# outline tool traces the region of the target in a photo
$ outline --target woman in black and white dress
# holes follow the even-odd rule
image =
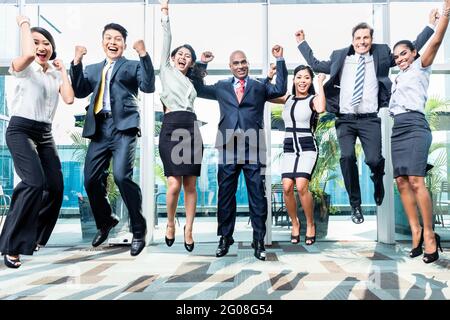
[[[325,111],[326,100],[323,88],[324,74],[319,74],[318,78],[319,92],[316,96],[313,84],[314,75],[312,70],[309,66],[301,65],[294,70],[294,76],[292,94],[272,100],[270,102],[279,103],[284,103],[282,115],[286,128],[283,148],[282,169],[283,196],[292,225],[291,242],[295,244],[300,243],[300,225],[297,215],[297,207],[294,195],[294,182],[297,186],[297,189],[302,206],[304,210],[307,222],[307,227],[305,239],[305,244],[310,245],[315,242],[315,226],[313,216],[313,199],[308,187],[318,156],[318,148],[314,136],[315,125],[317,120],[318,114]]]

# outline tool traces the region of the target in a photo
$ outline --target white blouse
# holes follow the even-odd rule
[[[398,72],[399,73],[393,82],[392,89],[392,93],[389,108],[391,115],[395,115],[411,111],[415,111],[423,113],[425,112],[425,107],[427,99],[427,91],[429,86],[431,70],[431,66],[424,68],[423,69],[421,59],[419,56],[406,70]]]
[[[58,103],[60,86],[62,85],[62,79],[61,72],[57,70],[51,63],[45,73],[42,67],[34,60],[28,67],[20,72],[14,71],[12,65],[9,69],[9,73],[18,79],[14,92],[10,112],[10,116],[17,116],[40,122],[51,123],[54,117]]]

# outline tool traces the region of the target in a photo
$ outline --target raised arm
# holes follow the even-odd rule
[[[276,66],[277,74],[275,85],[274,85],[269,82],[265,82],[266,90],[266,100],[271,100],[275,98],[281,97],[285,95],[287,91],[287,81],[288,73],[287,69],[283,55],[283,47],[279,46],[280,45],[275,45],[272,49],[272,54],[277,60]]]
[[[323,86],[325,78],[326,78],[325,74],[321,73],[318,76],[318,93],[315,98],[314,96],[313,102],[314,110],[318,113],[322,113],[325,111],[326,105],[326,99],[324,90],[324,86]]]
[[[195,88],[197,92],[198,97],[213,100],[217,100],[217,93],[216,95],[217,88],[217,84],[211,85],[205,85],[202,79],[196,77],[192,79]],[[202,74],[206,74],[207,64],[214,59],[214,54],[210,51],[206,51],[202,53],[200,63],[196,63],[200,70],[203,70]]]
[[[321,61],[315,58],[312,50],[309,45],[305,39],[305,35],[303,30],[300,30],[295,33],[296,40],[298,44],[298,48],[301,53],[305,59],[308,65],[310,65],[315,72],[319,72],[327,74],[330,74],[331,70],[331,60],[325,61]]]
[[[83,57],[87,54],[87,49],[83,46],[75,46],[75,56],[71,64],[70,71],[70,76],[72,83],[72,87],[76,98],[84,98],[94,91],[84,72],[83,71],[83,66],[82,61]]]
[[[27,68],[30,64],[34,61],[36,53],[36,47],[33,40],[30,29],[30,21],[28,17],[19,15],[16,19],[17,24],[20,29],[20,35],[21,55],[12,61],[12,69],[16,72],[20,72]]]
[[[171,32],[169,17],[169,6],[168,8],[169,1],[167,0],[160,1],[161,5],[161,12],[162,14],[161,19],[161,23],[163,30],[163,44],[161,56],[161,64],[160,68],[162,69],[166,68],[170,66],[170,50],[172,37]]]
[[[439,22],[437,26],[435,35],[433,37],[421,57],[422,67],[426,68],[430,66],[433,62],[439,48],[442,42],[449,23],[450,7],[450,0],[444,0],[444,6],[442,14],[439,19]]]
[[[139,55],[139,65],[137,71],[137,78],[139,87],[141,91],[147,93],[151,93],[155,91],[155,74],[153,65],[150,57],[145,48],[145,44],[143,40],[139,40],[134,43],[133,47]]]
[[[64,102],[67,104],[73,104],[74,100],[74,92],[69,80],[63,61],[59,59],[54,59],[53,64],[57,70],[61,72],[62,82],[59,91],[62,97]]]

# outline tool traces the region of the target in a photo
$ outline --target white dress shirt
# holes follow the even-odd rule
[[[427,99],[427,91],[429,86],[431,70],[431,66],[424,68],[423,69],[421,59],[420,57],[414,61],[406,70],[400,71],[393,82],[392,89],[392,93],[389,108],[391,115],[395,115],[411,111],[415,111],[424,113],[424,111]]]
[[[346,57],[344,65],[341,72],[340,87],[341,85],[340,96],[340,113],[346,114],[365,113],[374,113],[378,112],[378,82],[376,77],[373,56],[368,53],[365,54],[365,74],[363,88],[363,96],[360,105],[354,109],[351,104],[355,82],[355,79],[360,55],[355,53],[354,55],[348,56]]]
[[[61,72],[57,70],[51,63],[45,73],[42,67],[35,60],[26,68],[19,72],[14,71],[12,65],[9,69],[9,73],[18,79],[14,92],[10,112],[10,116],[17,116],[40,122],[51,123],[54,117],[58,103],[60,86],[62,85],[62,81]]]
[[[113,69],[116,61],[112,61],[110,66],[105,76],[105,84],[103,98],[103,108],[101,112],[109,112],[111,111],[110,94],[110,82]]]

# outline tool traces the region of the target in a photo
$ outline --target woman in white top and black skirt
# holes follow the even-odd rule
[[[175,239],[175,217],[179,195],[183,185],[184,191],[186,218],[186,224],[184,228],[184,245],[187,251],[191,252],[194,248],[194,241],[192,237],[192,232],[197,200],[196,179],[200,175],[203,150],[203,144],[193,104],[197,94],[192,82],[193,77],[203,77],[204,68],[197,65],[195,51],[190,45],[186,44],[178,47],[170,53],[171,39],[171,34],[167,0],[161,1],[163,36],[163,45],[160,72],[160,77],[163,91],[160,96],[164,109],[164,117],[159,139],[159,151],[164,168],[164,173],[168,181],[168,189],[166,194],[167,214],[168,219],[165,239],[167,246],[172,246]],[[210,52],[202,54],[202,62],[206,63],[214,59]]]
[[[17,21],[20,31],[22,54],[13,60],[9,72],[17,78],[17,84],[15,89],[11,107],[11,118],[6,133],[6,142],[11,154],[16,171],[21,180],[14,189],[10,209],[0,236],[0,250],[4,258],[4,262],[7,267],[16,268],[21,267],[20,254],[31,255],[38,249],[46,244],[56,223],[62,203],[63,195],[63,180],[60,160],[52,134],[51,127],[60,94],[66,104],[72,104],[74,100],[74,93],[68,79],[62,60],[54,60],[56,56],[54,39],[48,31],[42,28],[36,27],[30,29],[30,20],[24,16],[18,16]],[[53,59],[53,63],[48,62]]]
[[[392,131],[391,144],[393,169],[402,202],[411,227],[413,248],[408,255],[413,258],[423,254],[422,244],[426,244],[423,258],[424,263],[430,263],[439,259],[440,236],[432,230],[432,204],[429,193],[426,187],[424,178],[426,174],[428,153],[432,142],[432,135],[424,113],[431,70],[431,66],[444,36],[449,22],[450,0],[446,0],[443,13],[439,20],[435,34],[420,58],[413,44],[407,40],[399,41],[393,48],[395,62],[401,70],[393,83],[389,110],[394,119],[394,125]],[[424,227],[420,226],[416,206],[418,206],[420,210]]]
[[[305,215],[307,223],[305,238],[305,245],[312,245],[316,239],[316,233],[313,215],[313,198],[309,189],[309,185],[318,156],[319,151],[314,136],[314,132],[319,114],[325,112],[326,100],[323,85],[325,74],[319,74],[318,79],[319,91],[316,96],[313,84],[314,73],[310,67],[305,65],[299,65],[294,71],[292,93],[270,101],[276,103],[284,103],[282,114],[285,125],[285,134],[282,159],[281,163],[282,171],[283,196],[286,204],[287,211],[292,223],[291,243],[296,244],[300,243],[300,231],[301,227],[297,215],[297,206],[294,194],[294,185],[296,185],[299,196]]]

